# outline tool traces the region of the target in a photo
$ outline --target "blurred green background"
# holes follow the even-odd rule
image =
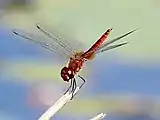
[[[109,28],[113,27],[113,31],[109,37],[111,39],[136,28],[140,29],[131,35],[121,40],[131,42],[125,46],[96,56],[96,59],[88,63],[82,71],[81,74],[86,78],[87,82],[83,88],[73,101],[63,108],[53,119],[72,119],[77,120],[88,119],[101,112],[107,112],[106,120],[156,120],[160,119],[160,102],[159,98],[160,94],[160,34],[159,35],[160,27],[160,0],[127,0],[75,0],[0,0],[0,71],[0,119],[5,120],[35,120],[53,103],[61,96],[68,86],[60,77],[60,69],[67,64],[62,59],[51,52],[45,50],[33,43],[16,36],[12,33],[11,29],[22,29],[27,32],[36,33],[35,23],[43,23],[44,25],[51,26],[56,30],[58,30],[67,35],[75,41],[77,40],[81,42],[88,48]]]

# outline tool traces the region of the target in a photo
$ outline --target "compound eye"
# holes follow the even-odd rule
[[[70,69],[68,72],[69,76],[72,72]]]
[[[67,73],[67,69],[69,69],[67,67],[63,67],[61,70],[61,75],[63,72],[63,74]]]
[[[72,70],[70,68],[68,71],[68,75],[71,80],[74,76],[74,74]]]
[[[68,81],[70,79],[68,75],[65,75],[66,80]]]
[[[61,75],[63,79],[63,80],[68,82],[70,78],[68,75],[69,74],[63,74]]]

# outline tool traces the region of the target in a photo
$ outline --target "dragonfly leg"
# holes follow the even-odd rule
[[[74,85],[75,83],[74,88],[74,92],[77,87],[76,79],[74,79]]]
[[[72,88],[71,93],[72,91],[72,96],[70,100],[72,100],[75,95],[77,94],[75,93],[74,95],[75,90],[77,87],[76,79],[74,77],[73,81],[72,85],[73,83]],[[80,86],[79,89],[82,88],[82,87],[86,81],[82,76],[78,75],[79,79],[80,77],[83,82]]]
[[[72,96],[70,100],[72,100],[75,95],[74,93],[77,86],[75,77],[73,80],[72,92],[71,90],[72,94]]]
[[[77,87],[76,81],[74,77],[74,87],[75,87],[73,91],[72,92],[72,96],[71,101],[73,98],[76,94],[76,92],[74,95],[74,92]],[[79,88],[79,89],[83,86],[86,81],[85,80],[82,76],[78,75],[78,77],[80,77],[83,82]]]
[[[79,79],[80,77],[83,82],[79,88],[81,88],[84,84],[86,81],[82,76],[78,75]]]
[[[73,79],[71,79],[71,81],[70,85],[64,94],[65,94],[69,91],[72,86],[73,82]]]

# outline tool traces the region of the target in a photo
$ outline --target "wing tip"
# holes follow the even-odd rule
[[[131,43],[129,42],[124,42],[119,45],[121,46]]]
[[[39,23],[35,23],[36,26],[39,30],[40,28],[40,24]]]
[[[36,27],[39,29],[40,29],[40,27],[37,23]]]
[[[12,32],[17,35],[18,35],[18,32],[14,29],[13,28]]]
[[[137,31],[141,28],[137,28],[133,30],[129,33],[132,33]]]

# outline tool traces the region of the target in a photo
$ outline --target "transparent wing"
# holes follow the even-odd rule
[[[52,39],[54,43],[55,41],[58,45],[59,43],[59,47],[60,46],[66,50],[67,51],[71,53],[74,53],[73,48],[71,48],[71,46],[66,42],[68,41],[62,42],[63,41],[59,39],[61,38],[56,37],[53,33],[51,35],[51,32],[46,29],[42,28],[38,23],[36,26],[38,29],[39,30],[43,33],[48,37]]]
[[[99,47],[98,51],[102,51],[101,50],[106,48],[106,46],[107,48],[109,44],[110,46],[110,44],[115,42],[125,37],[138,30],[139,29],[134,29],[136,30],[133,30],[129,32],[118,37],[109,41],[108,41],[101,46]]]
[[[117,48],[126,44],[128,44],[128,42],[123,42],[125,43],[115,44],[117,45],[108,46],[97,51],[96,54],[99,53],[107,51],[112,49]]]
[[[37,29],[43,33],[48,37],[58,44],[62,47],[66,49],[66,51],[70,52],[74,54],[79,51],[83,51],[85,47],[84,44],[79,41],[74,39],[74,40],[72,39],[68,36],[62,33],[61,33],[55,29],[51,27],[44,25],[43,25],[39,23],[36,24]]]
[[[68,51],[65,50],[68,49],[61,46],[57,43],[47,37],[38,35],[36,34],[27,33],[27,32],[20,30],[14,29],[13,32],[15,35],[20,36],[20,37],[33,42],[40,45],[41,46],[51,51],[53,51],[59,55],[65,58],[71,58],[69,57],[74,54],[72,53],[74,52]]]

